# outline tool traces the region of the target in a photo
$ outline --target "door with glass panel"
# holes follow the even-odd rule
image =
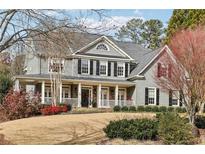
[[[125,90],[123,89],[119,89],[118,94],[118,103],[120,106],[124,106],[125,102]]]
[[[45,103],[46,103],[50,104],[52,101],[51,92],[51,88],[49,87],[45,87]]]
[[[109,98],[108,100],[109,96],[109,89],[107,88],[102,88],[101,91],[101,106],[104,107],[109,107]]]
[[[62,88],[62,99],[63,103],[68,103],[69,101],[70,96],[71,97],[70,91],[70,87],[64,87],[66,88]]]

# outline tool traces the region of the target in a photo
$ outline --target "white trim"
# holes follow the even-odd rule
[[[75,55],[75,57],[78,57],[83,58],[81,57],[86,58],[90,58],[94,59],[94,58],[106,60],[104,59],[117,60],[123,61],[130,62],[130,59],[114,58],[106,57],[100,57],[100,55],[98,56],[82,55]]]
[[[135,60],[132,58],[125,52],[115,44],[109,39],[105,36],[102,36],[98,38],[92,42],[88,44],[82,48],[72,54],[72,55],[76,55],[76,53],[78,53],[91,46],[97,42],[101,40],[105,39],[105,42],[107,42],[114,48],[118,50],[115,50],[123,56],[127,57],[131,60]],[[116,59],[118,59],[117,57]]]
[[[147,101],[148,105],[156,105],[157,103],[157,88],[155,87],[147,87],[148,89],[148,103]],[[154,100],[154,104],[149,104],[149,89],[154,89],[154,96],[155,96]]]
[[[175,57],[172,52],[166,44],[159,52],[156,56],[151,59],[150,61],[138,74],[128,78],[129,79],[136,77],[142,77],[144,76],[140,75],[155,59],[164,51],[168,51],[166,52],[172,57],[173,61]],[[166,49],[168,50],[165,50]]]

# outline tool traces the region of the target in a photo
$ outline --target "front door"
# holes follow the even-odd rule
[[[109,98],[108,90],[110,89],[106,88],[102,88],[101,91],[101,106],[104,107],[109,107],[108,96]]]
[[[92,88],[83,87],[82,90],[81,98],[82,96],[81,101],[81,106],[84,107],[89,107],[90,103],[91,105],[92,99]]]

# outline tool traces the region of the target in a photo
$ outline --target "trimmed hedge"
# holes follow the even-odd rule
[[[132,112],[168,112],[166,111],[170,112],[185,113],[186,111],[187,110],[183,107],[176,107],[168,106],[170,107],[162,106],[157,106],[147,105],[145,106],[136,106],[138,107],[132,106],[129,107],[125,106],[121,107],[119,106],[115,106],[113,109],[114,112],[121,112],[119,111],[125,112],[129,112],[127,111]]]
[[[129,112],[136,112],[137,110],[135,106],[130,106],[129,108]]]
[[[121,109],[122,112],[128,112],[128,110],[129,110],[127,106],[123,106]]]
[[[195,126],[200,129],[205,129],[205,116],[197,115],[195,121]]]
[[[121,107],[119,106],[114,106],[113,111],[116,112],[120,112],[121,111]]]
[[[103,129],[103,130],[109,138],[121,138],[124,140],[130,139],[147,140],[154,140],[157,138],[158,132],[158,122],[157,120],[145,119],[130,119],[132,120],[122,119],[124,120],[112,121],[108,124],[106,128]]]

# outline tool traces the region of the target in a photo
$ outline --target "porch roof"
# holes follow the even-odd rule
[[[131,81],[116,79],[99,78],[84,77],[72,76],[68,76],[62,75],[62,80],[65,81],[84,82],[83,81],[87,82],[96,83],[106,83],[119,84],[128,85],[132,86],[130,85],[135,85],[135,83]],[[19,75],[15,76],[15,79],[20,79],[24,80],[22,79],[29,80],[50,80],[50,78],[49,74],[27,74],[25,75]]]

